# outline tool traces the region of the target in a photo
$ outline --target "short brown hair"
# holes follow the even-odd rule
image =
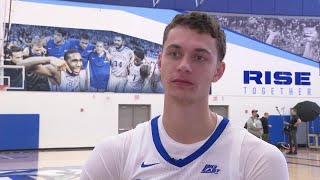
[[[176,15],[172,21],[166,26],[163,37],[163,46],[167,39],[169,31],[174,28],[178,26],[184,26],[196,31],[199,33],[206,33],[211,35],[211,37],[217,39],[218,58],[221,62],[224,58],[226,53],[226,37],[224,32],[220,27],[219,23],[212,17],[208,15],[205,13],[195,12],[190,13],[192,14],[180,14]]]
[[[31,43],[31,47],[35,46],[40,47],[42,47],[43,46],[42,41],[40,38],[41,37],[36,36],[32,39]]]

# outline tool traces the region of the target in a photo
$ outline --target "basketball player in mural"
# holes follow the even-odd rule
[[[110,64],[108,52],[104,49],[104,42],[100,41],[96,41],[96,47],[93,53],[91,53],[89,57],[89,61],[88,65],[90,70],[90,91],[93,92],[106,92],[110,74]]]
[[[10,78],[10,87],[22,87],[23,83],[24,83],[23,80],[22,71],[19,69],[11,69],[7,68],[9,69],[4,69],[4,76],[9,76]],[[4,61],[4,65],[19,65],[23,60],[23,49],[19,47],[15,46],[11,46],[9,51],[9,55],[10,61]]]
[[[50,90],[48,78],[47,76],[41,75],[32,71],[25,71],[26,85],[27,91],[48,91]],[[30,57],[41,57],[45,56],[45,52],[46,52],[45,48],[43,47],[42,40],[38,37],[34,37],[31,42],[31,43],[30,47],[26,47],[24,50],[24,59],[26,59]]]
[[[109,137],[95,147],[84,167],[80,180],[107,179],[199,179],[258,180],[280,179],[285,180],[289,179],[286,159],[280,150],[249,133],[246,129],[236,125],[227,119],[215,113],[210,111],[208,103],[209,90],[212,83],[217,82],[223,75],[226,67],[223,60],[226,53],[226,35],[217,22],[205,13],[193,12],[189,14],[178,14],[165,29],[163,37],[163,49],[158,58],[158,66],[161,76],[161,81],[164,88],[164,107],[162,115],[155,117],[151,120],[140,124],[134,129],[115,136]]]
[[[305,49],[303,55],[304,57],[315,60],[320,61],[319,56],[320,52],[319,48],[320,48],[319,42],[320,42],[318,38],[319,36],[319,34],[317,30],[317,26],[316,25],[311,23],[307,23],[305,27],[303,27],[303,40],[305,43]]]
[[[141,93],[142,91],[143,86],[145,82],[145,79],[149,76],[150,72],[150,66],[145,63],[143,63],[143,61],[145,57],[144,51],[140,49],[136,49],[135,51],[134,49],[134,62],[131,64],[129,66],[128,71],[129,69],[129,74],[127,78],[128,79],[124,90],[125,93]]]
[[[79,51],[82,57],[83,61],[83,69],[86,69],[88,63],[89,55],[94,51],[95,47],[94,45],[90,43],[90,39],[88,34],[84,33],[80,35],[79,39],[68,39],[71,45],[71,49],[75,49]]]
[[[71,49],[71,45],[69,41],[67,40],[66,39],[67,33],[64,29],[60,28],[56,28],[56,29],[54,32],[53,38],[50,38],[46,44],[45,44],[47,52],[46,56],[52,56],[63,59],[64,55],[64,54],[67,50]]]
[[[109,48],[109,52],[111,57],[111,73],[108,85],[108,91],[111,92],[124,92],[124,89],[127,82],[128,70],[128,65],[132,63],[134,58],[134,54],[132,50],[124,45],[124,36],[120,34],[116,34],[114,38],[114,45]]]
[[[161,83],[160,75],[160,71],[159,71],[157,63],[151,62],[150,63],[150,69],[151,69],[149,77],[146,78],[145,83],[142,90],[143,93],[163,93],[163,87]]]
[[[90,82],[89,80],[90,76],[88,70],[82,69],[82,58],[80,54],[77,50],[71,49],[66,51],[64,55],[64,60],[54,57],[31,57],[26,59],[19,64],[25,66],[26,71],[31,70],[36,73],[47,76],[49,80],[51,91],[72,92],[88,91],[90,86]]]

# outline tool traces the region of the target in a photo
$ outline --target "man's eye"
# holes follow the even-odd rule
[[[168,54],[171,56],[176,57],[180,54],[177,52],[172,52]]]
[[[206,61],[206,58],[202,56],[196,56],[195,55],[194,60],[202,62],[202,61]]]

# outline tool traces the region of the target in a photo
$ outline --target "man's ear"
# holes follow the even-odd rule
[[[225,63],[223,62],[218,62],[217,64],[217,68],[213,78],[213,81],[211,82],[215,82],[214,83],[218,81],[223,76],[225,69]]]
[[[159,71],[161,72],[161,62],[162,56],[162,52],[160,52],[158,56],[158,62],[157,63]]]

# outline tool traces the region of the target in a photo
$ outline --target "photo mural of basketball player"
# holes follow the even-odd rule
[[[320,19],[312,18],[281,17],[275,17],[270,16],[266,17],[262,16],[244,15],[239,16],[233,15],[225,15],[215,14],[214,17],[218,20],[220,24],[226,28],[230,29],[244,35],[266,43],[281,49],[295,54],[300,56],[305,57],[318,62],[320,61],[320,42],[319,38],[320,28]]]
[[[26,87],[27,91],[48,91],[50,90],[48,78],[47,76],[41,75],[32,71],[26,71],[25,74]],[[40,38],[41,37],[35,36],[32,40],[30,46],[28,46],[24,49],[24,53],[23,58],[25,59],[31,57],[41,57],[45,56],[46,52],[46,50],[43,46],[43,44]]]
[[[96,41],[96,47],[93,53],[91,53],[89,57],[89,61],[88,65],[90,70],[90,91],[93,92],[106,92],[108,84],[110,72],[110,57],[108,52],[104,48],[104,42],[100,41]]]
[[[54,30],[54,34],[52,39],[51,37],[48,42],[45,44],[47,52],[47,56],[52,56],[63,59],[64,55],[65,52],[69,49],[71,49],[71,45],[69,41],[66,39],[67,35],[67,33],[65,29],[61,28],[57,28]]]
[[[108,91],[111,92],[123,92],[127,82],[128,70],[128,66],[132,63],[134,58],[134,54],[132,50],[124,45],[125,40],[123,35],[119,34],[115,34],[113,44],[114,45],[109,48],[109,52],[111,56],[111,73],[108,85]]]
[[[10,46],[15,46],[23,49],[23,60],[32,57],[40,58],[40,62],[32,62],[45,67],[50,66],[48,60],[54,57],[64,59],[64,55],[68,50],[73,49],[80,53],[82,61],[82,65],[81,69],[87,74],[83,76],[81,74],[73,76],[65,72],[60,73],[65,77],[71,78],[70,82],[80,77],[79,81],[84,79],[91,84],[84,89],[73,86],[69,83],[69,88],[63,88],[56,83],[47,75],[29,68],[31,65],[27,65],[26,72],[30,74],[30,78],[26,77],[26,83],[27,91],[81,91],[129,93],[163,93],[163,89],[160,80],[160,75],[157,66],[158,55],[162,48],[160,44],[155,43],[145,40],[110,31],[68,28],[30,25],[12,24],[8,40],[5,47],[7,50],[5,55],[10,61]]]
[[[53,56],[45,57],[31,57],[26,59],[22,61],[19,65],[25,66],[26,71],[32,71],[41,75],[48,76],[51,91],[70,92],[74,92],[89,91],[89,87],[90,83],[89,78],[89,74],[88,70],[82,69],[82,58],[80,54],[77,50],[71,49],[65,52],[64,56],[64,60],[57,58]]]
[[[126,93],[141,93],[142,91],[143,86],[147,77],[149,76],[151,67],[146,63],[144,63],[145,55],[142,49],[138,49],[134,50],[134,62],[129,65],[128,70],[129,75],[127,77],[127,82],[124,91]]]
[[[76,39],[72,38],[67,41],[69,41],[71,45],[71,49],[75,49],[79,51],[82,57],[83,61],[83,67],[81,68],[85,69],[86,68],[88,63],[89,55],[94,51],[95,47],[94,45],[90,43],[90,38],[88,34],[86,33],[82,33],[79,37],[79,39]]]

